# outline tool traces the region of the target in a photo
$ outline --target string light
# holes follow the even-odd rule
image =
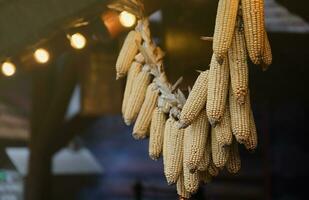
[[[46,49],[41,48],[37,49],[34,53],[34,57],[37,62],[43,64],[48,62],[50,58],[50,54],[49,53]]]
[[[16,66],[11,62],[7,61],[3,63],[2,62],[1,70],[4,76],[8,76],[6,77],[12,76],[14,75],[16,71]]]
[[[122,11],[119,15],[119,19],[121,24],[125,27],[132,27],[136,22],[136,16],[126,11]]]
[[[73,35],[69,37],[71,46],[76,49],[83,49],[86,45],[87,41],[85,37],[85,36],[80,33],[77,33],[73,34]]]

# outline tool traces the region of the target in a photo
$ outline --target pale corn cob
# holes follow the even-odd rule
[[[124,77],[128,71],[133,60],[138,51],[138,43],[141,43],[142,39],[140,33],[136,31],[133,30],[128,33],[128,34],[120,51],[119,55],[117,59],[116,66],[116,74],[117,72],[116,78],[118,79]]]
[[[133,62],[128,72],[128,76],[127,77],[125,89],[123,98],[122,107],[122,112],[123,116],[125,114],[126,106],[128,102],[130,96],[134,81],[135,81],[137,76],[141,70],[142,66],[142,64],[138,62]]]
[[[206,113],[206,109],[202,109],[196,120],[187,128],[190,131],[185,131],[184,146],[184,154],[189,154],[185,158],[184,162],[186,167],[192,172],[196,171],[202,159],[203,155],[205,151],[207,138],[208,134],[209,126]]]
[[[231,122],[230,113],[229,104],[227,103],[223,117],[221,122],[217,124],[214,128],[216,133],[216,139],[221,147],[225,146],[229,146],[232,142],[232,138],[233,136],[231,126]]]
[[[239,0],[219,0],[216,19],[215,28],[213,39],[213,50],[217,60],[220,64],[222,62],[231,44],[235,26],[237,13],[238,10]]]
[[[164,169],[165,176],[167,180],[168,184],[172,184],[176,183],[183,168],[183,144],[184,130],[182,129],[178,129],[177,124],[178,123],[174,120],[173,119],[171,128],[169,132],[170,135],[167,136],[166,145],[166,149],[164,153],[166,153],[167,158],[165,158]]]
[[[209,121],[212,125],[216,125],[219,121],[220,122],[224,114],[227,96],[228,94],[229,86],[228,88],[229,82],[229,68],[228,64],[227,57],[224,57],[224,60],[221,66],[219,64],[216,60],[214,55],[213,54],[211,61],[208,79],[207,103],[206,106],[207,114]]]
[[[264,37],[264,48],[262,56],[262,62],[263,60],[262,67],[262,68],[264,71],[268,69],[269,65],[271,65],[272,61],[272,52],[270,43],[268,37],[267,33],[265,30]]]
[[[205,184],[209,183],[210,181],[211,183],[212,177],[208,171],[208,170],[204,171],[199,171],[199,173],[200,181]]]
[[[167,154],[168,142],[168,141],[172,140],[170,139],[172,135],[172,130],[174,119],[170,117],[171,118],[168,118],[165,124],[164,130],[163,143],[163,165],[166,166],[169,154]]]
[[[254,116],[252,110],[250,110],[250,135],[248,139],[244,142],[245,147],[250,151],[254,151],[256,149],[258,142],[257,132],[255,123],[254,118]]]
[[[190,172],[190,168],[189,170],[184,164],[183,168],[184,178],[184,182],[186,191],[190,192],[191,194],[195,193],[198,189],[200,180],[199,179],[199,175],[198,171],[196,171],[193,173]]]
[[[264,0],[241,0],[241,4],[243,20],[244,24],[244,30],[246,42],[246,44],[248,52],[250,58],[254,64],[260,64],[262,60],[262,55],[264,47],[264,33],[265,29],[264,18]]]
[[[238,24],[235,28],[235,30],[231,47],[228,51],[229,64],[230,70],[231,82],[232,90],[236,98],[239,103],[244,103],[245,97],[247,95],[248,85],[248,71],[247,56],[245,40],[243,31],[241,25],[239,25],[240,21],[238,20],[237,19]]]
[[[229,146],[220,146],[218,141],[217,140],[216,136],[216,132],[214,128],[212,128],[211,133],[211,141],[212,155],[212,159],[215,166],[219,168],[223,168],[225,165],[228,159],[229,155]]]
[[[125,113],[123,117],[126,124],[129,125],[135,120],[141,108],[144,101],[147,89],[148,86],[151,80],[151,75],[146,71],[142,70],[137,76],[134,82],[132,87],[130,96],[127,103]]]
[[[227,170],[231,173],[236,173],[240,170],[241,166],[241,162],[238,148],[238,144],[236,140],[234,138],[230,149],[230,155],[228,160],[226,164],[226,166]]]
[[[205,171],[207,170],[210,163],[211,157],[211,141],[209,134],[210,133],[206,133],[208,134],[208,138],[206,142],[206,147],[202,158],[201,161],[198,166],[198,171]]]
[[[143,104],[139,113],[133,129],[133,137],[136,139],[143,139],[146,137],[150,126],[152,114],[157,105],[157,101],[159,93],[159,91],[155,83],[152,83],[148,86],[145,99]]]
[[[162,112],[160,108],[156,107],[154,111],[153,111],[150,129],[149,148],[149,155],[153,160],[157,160],[160,156],[162,152],[163,146],[164,131],[166,119],[166,115]]]
[[[248,138],[250,134],[250,100],[249,93],[246,97],[244,104],[239,104],[236,99],[235,96],[231,90],[230,91],[229,97],[231,121],[232,132],[236,139],[239,143],[244,143]]]
[[[177,193],[180,197],[180,199],[188,199],[192,196],[191,195],[188,191],[186,191],[184,183],[184,177],[183,172],[182,172],[179,177],[177,181],[176,187],[177,191]]]
[[[216,167],[212,160],[211,161],[209,165],[208,170],[208,171],[211,176],[215,177],[219,175],[219,168]]]
[[[179,121],[180,127],[184,128],[190,125],[196,118],[199,114],[200,112],[205,106],[207,98],[207,94],[208,74],[208,69],[207,71],[201,72],[196,81],[194,85],[182,110],[181,113]]]

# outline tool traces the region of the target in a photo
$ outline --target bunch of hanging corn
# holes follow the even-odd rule
[[[201,72],[187,98],[177,89],[177,83],[174,87],[168,82],[164,71],[162,58],[164,54],[151,38],[148,19],[143,17],[139,20],[135,29],[129,33],[123,45],[116,64],[117,79],[127,75],[127,82],[124,95],[122,109],[123,117],[126,124],[131,124],[135,121],[133,135],[134,139],[143,139],[149,137],[149,156],[155,160],[163,156],[164,171],[168,184],[177,184],[177,194],[184,199],[190,198],[191,194],[196,192],[201,183],[208,183],[224,168],[231,173],[236,173],[240,170],[241,162],[238,147],[242,143],[249,151],[256,150],[258,137],[253,114],[251,107],[248,83],[248,61],[261,66],[265,71],[272,62],[272,56],[271,49],[264,23],[264,0],[219,0],[213,42],[213,53],[209,69]],[[134,4],[139,1],[128,0],[123,2]]]

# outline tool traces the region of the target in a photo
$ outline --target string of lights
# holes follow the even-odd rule
[[[71,47],[72,48],[76,50],[80,50],[84,49],[87,45],[88,41],[86,40],[90,39],[86,37],[86,35],[79,32],[76,32],[72,34],[67,34],[66,36]],[[47,48],[39,47],[33,51],[33,52],[32,58],[37,64],[42,65],[49,63],[52,58],[52,52],[50,52]],[[18,69],[16,65],[13,60],[14,59],[9,58],[5,58],[0,61],[1,68],[1,72],[3,76],[7,77],[11,77],[15,75]],[[119,13],[118,18],[120,23],[122,27],[128,28],[133,27],[136,23],[136,16],[133,14],[126,11],[122,11],[124,12]]]

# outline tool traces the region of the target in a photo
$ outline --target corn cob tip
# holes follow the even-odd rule
[[[127,119],[124,119],[125,124],[128,126],[130,126],[132,123],[132,121]]]
[[[263,62],[261,64],[262,71],[264,72],[268,70],[269,66]]]
[[[141,140],[146,138],[145,134],[141,134],[133,132],[132,135],[135,140]]]
[[[245,95],[240,94],[237,98],[237,102],[242,105],[243,104],[245,103]]]
[[[224,58],[220,56],[217,56],[216,54],[216,60],[220,66],[221,65],[222,65],[224,61]]]
[[[220,120],[218,119],[214,120],[216,119],[209,119],[208,118],[209,122],[214,129],[217,125],[218,123],[219,125]]]
[[[116,76],[116,80],[118,80],[126,75],[122,73],[117,73]]]
[[[181,120],[177,123],[177,128],[179,129],[183,129],[188,127],[189,125],[184,122]]]
[[[188,200],[190,198],[184,198],[186,197],[179,196],[179,200]]]
[[[153,160],[156,161],[160,158],[158,156],[154,155],[151,154],[151,155],[148,156]]]

